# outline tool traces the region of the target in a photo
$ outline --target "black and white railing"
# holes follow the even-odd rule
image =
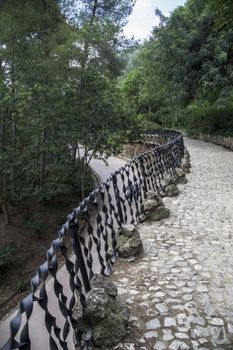
[[[96,189],[89,194],[72,213],[68,215],[67,220],[58,233],[57,239],[53,240],[50,247],[47,251],[47,261],[38,268],[36,274],[31,281],[31,293],[21,301],[17,312],[13,317],[10,324],[10,339],[0,350],[19,349],[75,349],[74,343],[81,349],[86,349],[91,338],[91,331],[87,334],[82,334],[79,326],[73,316],[73,309],[78,302],[85,309],[86,295],[90,288],[90,282],[94,272],[108,276],[117,257],[116,242],[116,232],[122,224],[137,224],[143,212],[143,203],[149,191],[154,191],[163,196],[162,179],[168,174],[176,179],[176,168],[180,167],[184,153],[184,146],[183,137],[180,133],[172,131],[160,131],[146,134],[145,138],[151,146],[151,149],[130,161],[123,167],[118,170]],[[161,139],[165,140],[165,144],[158,145]]]

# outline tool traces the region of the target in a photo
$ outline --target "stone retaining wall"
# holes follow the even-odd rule
[[[200,140],[206,141],[208,142],[212,142],[216,144],[224,147],[229,149],[233,151],[233,137],[227,136],[216,135],[212,135],[200,133],[196,135],[190,135],[191,137],[196,138]]]
[[[128,143],[124,145],[122,151],[120,155],[121,156],[125,158],[133,159],[134,157],[138,156],[146,151],[150,150],[149,149],[148,144],[145,143],[141,141],[142,142],[138,141],[136,142]]]
[[[120,155],[121,156],[125,158],[133,159],[133,158],[138,156],[152,148],[153,148],[157,145],[166,144],[169,140],[168,136],[162,134],[162,135],[159,134],[155,136],[156,135],[151,135],[147,134],[149,135],[145,135],[145,140],[137,140],[130,143],[125,144]]]

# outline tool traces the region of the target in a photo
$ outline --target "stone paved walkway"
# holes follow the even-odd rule
[[[233,243],[232,239],[233,229],[233,153],[215,145],[195,140],[187,139],[186,145],[190,152],[192,168],[188,176],[189,184],[180,187],[181,193],[178,198],[165,199],[165,204],[171,211],[170,218],[157,222],[139,225],[139,228],[144,247],[144,255],[136,261],[119,261],[114,267],[112,281],[116,283],[119,288],[119,292],[126,301],[131,311],[130,325],[126,339],[124,344],[120,344],[114,349],[143,350],[155,349],[160,350],[183,350],[187,349],[214,350],[233,349]]]

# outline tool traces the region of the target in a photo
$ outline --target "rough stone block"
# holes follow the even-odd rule
[[[176,168],[176,172],[177,176],[176,183],[179,184],[186,184],[188,181],[186,177],[186,173],[180,168]]]
[[[107,348],[111,348],[117,345],[125,335],[129,317],[129,313],[126,305],[122,298],[117,295],[117,289],[115,285],[113,285],[107,277],[100,275],[94,275],[94,276],[91,282],[91,290],[87,295],[86,302],[86,306],[81,313],[79,308],[74,311],[74,317],[78,320],[82,330],[85,331],[86,324],[91,324],[93,328],[93,335],[92,339],[94,347],[97,347],[101,350],[106,350]]]
[[[162,182],[162,185],[164,189],[165,195],[165,196],[169,197],[173,197],[179,195],[179,190],[176,184],[174,179],[171,178],[171,176],[167,175]]]
[[[157,221],[161,219],[166,218],[170,215],[170,211],[165,207],[162,201],[161,197],[152,192],[149,192],[145,201],[144,206],[144,216],[143,221],[148,220],[153,221]]]
[[[184,158],[183,159],[181,165],[181,169],[186,173],[190,173],[190,170],[191,166],[189,160],[188,160]]]
[[[119,230],[117,236],[117,249],[120,257],[124,257],[125,258],[133,256],[137,256],[139,254],[143,251],[143,247],[139,232],[138,231],[136,227],[132,225],[123,225]]]

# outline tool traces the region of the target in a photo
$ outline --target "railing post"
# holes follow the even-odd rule
[[[121,205],[120,198],[120,194],[119,189],[117,185],[117,180],[116,173],[114,173],[112,177],[113,182],[114,192],[116,200],[116,203],[117,207],[120,220],[120,224],[124,224],[124,219]]]
[[[83,254],[80,242],[79,236],[79,232],[77,226],[73,221],[71,224],[72,235],[73,241],[73,247],[75,255],[79,265],[82,278],[84,286],[86,292],[90,291],[91,289],[90,283],[86,267],[83,256]]]
[[[146,176],[145,167],[143,162],[143,158],[141,157],[139,157],[139,160],[142,174],[143,180],[144,193],[147,193],[148,191],[147,181]]]

